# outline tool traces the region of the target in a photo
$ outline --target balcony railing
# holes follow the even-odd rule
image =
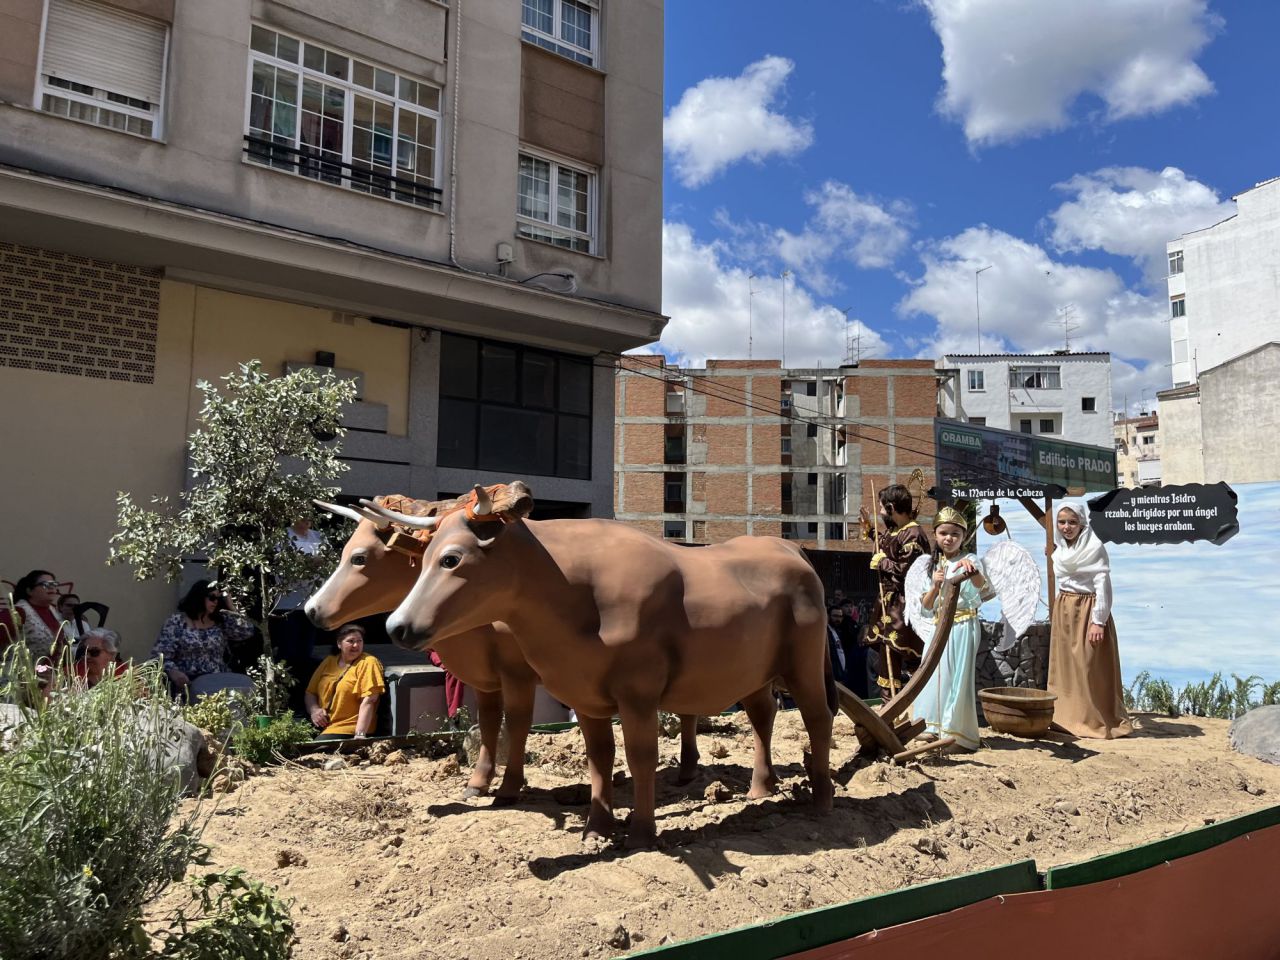
[[[440,208],[443,194],[441,189],[404,178],[361,167],[312,152],[251,135],[245,135],[243,151],[251,162],[377,196],[436,209]]]

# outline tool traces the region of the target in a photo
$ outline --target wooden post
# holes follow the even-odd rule
[[[1054,531],[1056,521],[1052,506],[1052,498],[1046,494],[1045,503],[1045,511],[1042,522],[1045,528],[1046,538],[1046,569],[1048,589],[1048,596],[1047,603],[1051,621],[1056,594],[1055,578],[1051,552],[1054,545]]]

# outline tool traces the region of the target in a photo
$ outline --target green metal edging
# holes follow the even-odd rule
[[[1045,874],[1045,889],[1052,890],[1105,881],[1142,871],[1169,861],[1199,853],[1249,833],[1280,825],[1280,805],[1245,814],[1139,846],[1077,863],[1048,869]]]
[[[980,872],[963,875],[788,916],[761,924],[685,941],[630,955],[636,957],[660,957],[664,960],[700,960],[712,957],[732,957],[736,960],[773,960],[858,936],[868,932],[929,917],[1001,895],[1037,891],[1042,887],[1033,860],[1024,860]]]

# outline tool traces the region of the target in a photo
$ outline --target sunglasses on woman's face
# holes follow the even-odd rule
[[[55,580],[43,580],[35,583],[34,586],[46,589],[57,589],[62,584]]]

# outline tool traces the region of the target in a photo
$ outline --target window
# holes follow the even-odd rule
[[[40,83],[41,111],[147,138],[158,138],[160,133],[168,28],[155,20],[84,0],[50,0],[41,60]]]
[[[1169,275],[1176,275],[1184,272],[1184,265],[1183,250],[1168,253]]]
[[[1012,369],[1010,373],[1010,386],[1014,389],[1061,389],[1060,368],[1052,366],[1045,367],[1025,367]]]
[[[1021,433],[1026,434],[1030,434],[1033,432],[1032,427],[1032,420],[1023,418],[1019,422],[1019,428]]]
[[[437,462],[444,466],[582,479],[591,478],[592,368],[589,359],[445,333],[441,339],[439,432]]]
[[[817,438],[818,429],[817,424],[808,424],[806,429],[808,438]]]
[[[1081,397],[1081,406],[1082,412],[1096,412],[1096,397]]]
[[[818,477],[817,473],[807,473],[807,484],[810,486],[817,486]]]
[[[1039,421],[1039,432],[1042,434],[1053,434],[1058,432],[1056,426],[1054,419],[1048,418],[1041,418]]]
[[[806,395],[810,397],[817,397],[817,383],[814,379],[806,382]]]
[[[594,249],[596,176],[592,173],[551,159],[522,152],[519,156],[517,228],[518,235],[585,253],[592,253]]]
[[[665,481],[664,499],[670,502],[680,502],[684,500],[685,485],[683,475],[668,475]]]
[[[969,423],[974,425],[985,426],[987,421],[985,417],[971,417],[967,419]]]
[[[781,454],[792,454],[791,438],[789,437],[783,437],[781,440]]]
[[[968,390],[971,392],[985,392],[985,375],[984,371],[978,370],[968,370]]]
[[[1186,316],[1185,296],[1178,296],[1170,299],[1170,312],[1171,318],[1178,318]]]
[[[439,207],[441,192],[437,187],[441,88],[255,24],[251,30],[250,85],[245,147],[247,160],[372,195],[423,206]]]
[[[577,62],[592,66],[596,65],[599,34],[599,0],[522,0],[522,39]]]
[[[685,535],[685,521],[663,521],[663,537],[669,539],[684,539]]]
[[[1141,438],[1141,441],[1144,446],[1148,445],[1152,445],[1154,442],[1154,437],[1150,435],[1146,435]]]

